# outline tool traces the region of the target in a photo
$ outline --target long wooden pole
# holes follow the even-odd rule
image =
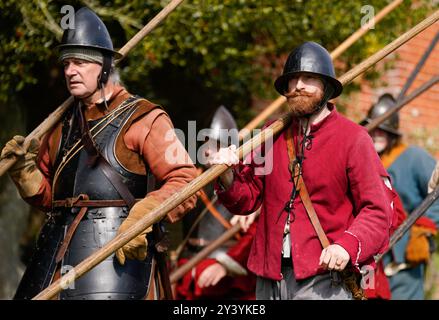
[[[350,47],[354,43],[359,39],[371,29],[380,21],[386,16],[403,2],[403,0],[395,0],[382,9],[377,15],[375,15],[374,19],[370,19],[367,24],[366,24],[359,29],[348,38],[340,45],[336,49],[331,52],[332,59],[336,59],[338,57]]]
[[[434,76],[428,81],[415,90],[409,95],[405,97],[402,101],[398,102],[390,109],[380,116],[371,121],[370,123],[365,126],[369,133],[370,132],[379,126],[383,122],[388,119],[391,115],[398,111],[413,100],[418,96],[439,82],[439,75]]]
[[[363,26],[355,32],[344,41],[335,49],[330,53],[332,60],[334,60],[340,56],[344,52],[355,42],[359,39],[375,24],[382,20],[386,15],[392,11],[397,7],[404,1],[400,0],[395,0],[384,8],[376,15],[374,19],[369,20],[367,24]],[[240,138],[245,136],[245,134],[249,132],[258,127],[260,123],[264,122],[267,118],[279,109],[286,101],[285,96],[280,96],[271,103],[256,117],[243,128],[245,131],[241,134],[240,132]]]
[[[185,0],[172,0],[169,4],[164,7],[153,19],[149,21],[147,25],[146,25],[122,47],[119,51],[123,56],[123,58],[127,56],[128,52],[130,51],[141,41],[160,24],[163,20],[181,4]]]
[[[174,194],[159,205],[127,230],[124,234],[120,234],[110,241],[100,249],[80,263],[66,275],[56,281],[47,288],[37,295],[34,299],[49,299],[53,297],[69,284],[84,274],[141,233],[153,224],[164,218],[168,212],[182,203],[197,192],[197,191],[211,182],[228,169],[227,165],[215,165],[193,180],[179,192]],[[364,61],[344,75],[338,79],[344,85],[351,81],[356,77],[381,60],[417,34],[439,19],[439,10],[381,50]],[[281,131],[289,124],[291,119],[289,115],[285,115],[273,123],[268,127],[253,138],[242,145],[237,151],[238,159],[242,159],[254,149],[258,147],[267,140],[272,138]]]
[[[179,280],[189,271],[196,265],[205,258],[211,253],[235,235],[241,230],[241,225],[238,223],[226,231],[219,237],[210,244],[204,248],[193,257],[187,262],[179,268],[170,274],[170,279],[171,285]]]
[[[428,47],[418,62],[416,66],[412,71],[406,82],[402,88],[399,94],[396,99],[397,102],[401,101],[412,84],[428,59],[430,55],[433,51],[436,45],[439,40],[439,31],[438,31]]]
[[[152,20],[140,31],[119,51],[123,56],[118,62],[124,58],[131,49],[135,46],[161,22],[171,12],[184,0],[173,0]],[[389,13],[402,3],[402,0],[395,0],[383,9],[376,15],[374,20],[370,20],[367,24],[358,30],[347,39],[330,54],[334,59],[340,55],[357,40],[367,32],[373,23],[377,23]],[[28,135],[23,145],[27,149],[31,140],[35,138],[39,139],[55,125],[59,122],[62,116],[71,105],[73,101],[73,97],[69,97],[65,102],[49,115],[50,116]],[[245,127],[246,130],[240,132],[240,139],[244,138],[243,133],[251,131],[282,106],[285,101],[283,97],[279,97],[260,114]],[[16,157],[11,156],[0,160],[0,177],[17,161]]]
[[[144,27],[119,50],[123,57],[115,62],[117,63],[123,59],[128,53],[133,48],[145,37],[159,25],[177,6],[181,4],[185,0],[173,0],[165,7]],[[74,99],[71,96],[65,101],[53,112],[35,129],[27,136],[24,143],[24,147],[27,149],[31,140],[35,138],[39,139],[61,120],[62,116],[72,104]],[[11,156],[10,157],[1,159],[0,162],[0,176],[7,172],[13,165],[17,161],[17,157]]]
[[[383,253],[376,256],[375,258],[375,262],[378,263],[386,253],[390,251],[391,249],[402,237],[415,223],[428,209],[439,197],[439,186],[437,186],[422,202],[409,216],[395,231],[391,237],[387,249]]]
[[[403,0],[394,0],[394,1],[381,10],[378,14],[365,25],[363,26],[355,32],[344,41],[335,49],[331,53],[331,58],[334,60],[350,47],[354,43],[364,35],[369,30],[377,23],[382,20],[385,16],[393,10],[403,2]],[[274,113],[277,109],[281,107],[285,101],[282,97],[279,97],[266,108],[253,120],[248,124],[240,131],[238,135],[239,141],[241,141],[250,134],[250,131],[257,127],[260,123]],[[186,242],[187,241],[183,241],[176,251],[178,257]],[[216,201],[216,199],[212,201],[213,205]]]

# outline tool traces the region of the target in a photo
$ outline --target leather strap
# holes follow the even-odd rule
[[[305,208],[309,218],[315,230],[323,248],[325,248],[330,245],[330,243],[320,223],[317,215],[313,206],[306,187],[304,183],[300,168],[301,164],[297,162],[295,152],[292,134],[292,130],[288,129],[286,133],[287,135],[287,145],[288,153],[290,161],[289,168],[293,177],[298,177],[298,184],[296,187],[299,192],[302,202]]]
[[[80,123],[82,134],[82,141],[85,149],[90,158],[90,166],[98,165],[104,174],[113,186],[124,200],[130,210],[136,201],[134,197],[127,187],[123,182],[121,177],[115,170],[108,162],[98,149],[90,133],[88,123],[85,118],[80,105],[78,107]]]
[[[286,133],[287,147],[289,159],[290,161],[289,168],[293,177],[293,184],[294,182],[294,177],[298,175],[298,184],[297,189],[299,190],[299,194],[308,216],[315,230],[323,248],[329,247],[330,243],[323,229],[313,206],[303,179],[300,164],[296,158],[292,133],[292,128],[288,128]],[[347,288],[352,294],[353,298],[356,300],[367,300],[363,290],[358,284],[357,275],[351,270],[346,268],[340,272],[340,275]]]
[[[228,230],[232,227],[230,223],[230,222],[227,221],[215,207],[212,203],[207,195],[202,188],[201,190],[200,188],[200,197],[202,201],[212,215],[222,226]],[[238,240],[241,238],[239,234],[235,234],[235,238]]]
[[[77,197],[73,198],[68,198],[64,200],[57,200],[53,201],[53,207],[56,208],[62,207],[66,208],[79,207],[123,207],[127,206],[125,200],[117,199],[119,200],[74,200],[78,198]],[[135,199],[135,203],[141,200],[143,199]]]
[[[88,209],[87,207],[82,207],[71,224],[70,224],[66,233],[63,240],[62,244],[58,250],[55,260],[57,264],[58,263],[62,261],[75,231]],[[80,194],[76,199],[78,200],[81,199],[88,200],[88,196],[84,194]]]

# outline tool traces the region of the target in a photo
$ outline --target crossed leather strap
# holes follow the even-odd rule
[[[117,201],[120,206],[125,206],[126,204],[130,210],[135,203],[136,200],[129,190],[124,184],[119,174],[115,171],[97,148],[92,138],[88,124],[83,114],[81,105],[77,105],[77,108],[76,108],[82,135],[81,139],[85,149],[90,158],[89,165],[92,166],[100,166],[104,174],[114,187],[123,199],[124,200],[101,200],[102,206],[109,206],[109,201]],[[77,197],[59,201],[54,201],[53,205],[54,207],[59,206],[69,207],[80,206],[76,204],[81,201],[83,205],[73,221],[68,228],[62,244],[57,253],[56,258],[56,263],[61,262],[66,252],[75,231],[88,209],[91,203],[87,194],[81,194]]]
[[[77,106],[78,115],[84,148],[89,156],[89,166],[99,166],[101,170],[122,198],[124,200],[90,200],[87,194],[81,194],[77,197],[71,198],[64,200],[57,200],[53,202],[53,207],[82,207],[68,228],[62,244],[59,249],[56,256],[56,263],[61,262],[66,252],[74,233],[89,207],[118,206],[128,206],[128,209],[131,209],[137,201],[142,200],[134,197],[128,188],[123,182],[121,177],[109,163],[99,150],[96,145],[91,135],[87,120],[86,120],[80,105]],[[165,299],[173,299],[169,278],[169,273],[166,266],[165,248],[159,245],[164,236],[158,225],[153,225],[153,237],[158,240],[156,256],[159,271],[164,289]]]
[[[80,211],[78,213],[73,221],[70,225],[64,237],[62,244],[58,250],[55,260],[57,264],[62,261],[75,231],[88,209],[87,207],[81,207]],[[87,200],[90,198],[85,194],[80,194],[78,197],[70,199],[71,205],[72,207],[75,206],[75,202],[79,201],[80,199],[83,200]]]
[[[292,175],[294,184],[294,177],[298,177],[296,186],[294,186],[299,193],[301,199],[312,225],[316,232],[320,242],[323,248],[329,247],[330,243],[326,235],[319,220],[302,177],[301,167],[301,163],[297,160],[295,152],[292,130],[292,127],[287,129],[286,136],[288,154],[290,162],[289,169]],[[367,300],[362,289],[358,284],[356,274],[350,268],[346,268],[339,273],[346,286],[352,294],[355,300]]]

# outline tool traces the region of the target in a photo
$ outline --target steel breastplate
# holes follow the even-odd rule
[[[89,164],[89,156],[85,150],[81,149],[74,157],[63,166],[53,187],[54,196],[54,200],[62,200],[82,194],[87,194],[90,199],[99,200],[111,200],[122,199],[117,191],[98,166],[92,167]],[[124,183],[135,198],[143,198],[147,192],[147,180],[146,176],[136,174],[123,167],[116,157],[115,150],[116,140],[124,125],[135,111],[137,107],[130,107],[107,125],[94,138],[97,147],[110,164],[120,175]],[[80,137],[79,126],[76,116],[72,121],[72,125],[63,125],[61,147],[57,158],[55,162],[57,167],[62,162],[62,158]],[[92,128],[101,120],[89,121],[89,127]],[[96,128],[98,130],[105,122]],[[74,129],[69,132],[70,127]]]
[[[82,299],[86,300],[105,299],[142,299],[147,293],[149,286],[151,270],[153,262],[153,240],[148,233],[148,256],[144,261],[132,260],[127,259],[124,266],[120,265],[112,254],[90,271],[74,282],[72,286],[62,291],[59,296],[60,299]],[[51,283],[55,270],[55,256],[67,230],[80,208],[59,208],[54,211],[40,234],[35,253],[27,268],[16,293],[15,299],[30,299]],[[86,214],[76,229],[61,263],[61,272],[67,272],[86,258],[102,247],[116,236],[117,230],[128,214],[128,207],[102,207],[100,208],[89,208]],[[91,167],[88,163],[88,156],[85,150],[81,150],[64,166],[53,186],[54,200],[61,200],[84,193],[94,200],[112,200],[123,199],[98,167]],[[121,176],[125,184],[136,198],[142,198],[148,193],[148,184],[147,177],[130,172],[120,164],[115,155],[115,146],[116,140],[124,125],[136,109],[135,105],[123,112],[101,131],[94,139],[98,148],[111,165]],[[80,137],[78,122],[70,118],[72,114],[67,114],[64,121],[60,145],[61,147],[55,163],[56,168],[62,162],[62,158]],[[101,120],[89,121],[90,129]]]

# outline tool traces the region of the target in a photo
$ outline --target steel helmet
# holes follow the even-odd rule
[[[388,111],[388,110],[393,108],[396,102],[392,95],[387,93],[380,96],[377,102],[369,109],[367,117],[359,124],[364,125],[369,123],[373,120],[379,117]],[[386,120],[377,127],[385,131],[398,136],[402,135],[399,129],[399,113],[395,112]]]
[[[336,78],[336,77],[332,61],[330,55],[326,49],[320,45],[314,42],[305,42],[290,53],[284,66],[282,75],[277,78],[274,84],[277,91],[282,95],[284,95],[288,88],[288,82],[294,74],[305,72],[320,76],[333,87],[333,92],[329,99],[334,98],[340,95],[343,89],[342,84]]]

